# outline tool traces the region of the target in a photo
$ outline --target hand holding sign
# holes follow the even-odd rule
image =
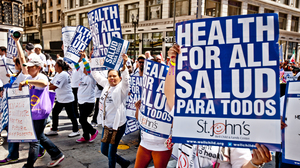
[[[257,149],[253,149],[253,156],[251,161],[249,161],[256,165],[263,165],[265,163],[272,161],[272,156],[270,151],[263,145],[256,144],[254,145],[258,148]]]

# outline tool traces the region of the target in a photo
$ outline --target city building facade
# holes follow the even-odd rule
[[[1,0],[0,3],[0,46],[7,46],[7,34],[9,29],[12,29],[18,31],[23,31],[23,21],[22,17],[23,13],[23,6],[22,1],[18,0]]]
[[[138,55],[150,51],[152,55],[157,55],[161,53],[164,57],[168,50],[172,45],[173,41],[173,27],[174,5],[174,0],[60,0],[48,0],[46,4],[46,21],[43,25],[44,43],[45,49],[51,49],[51,42],[61,41],[61,28],[64,26],[73,26],[82,25],[89,28],[88,19],[88,12],[99,7],[114,4],[118,4],[119,8],[122,27],[123,38],[131,42],[128,53],[129,56]],[[202,0],[201,10],[202,18],[230,16],[235,15],[242,15],[260,13],[278,13],[280,33],[279,42],[283,49],[283,54],[285,59],[291,58],[294,49],[299,60],[300,26],[299,18],[300,16],[300,0]],[[196,19],[198,0],[176,0],[175,9],[175,22],[178,22]],[[33,11],[31,15],[24,14],[25,23],[30,23],[31,27],[25,26],[26,33],[38,33],[38,29],[35,28],[35,21],[38,14]],[[132,23],[132,15],[139,18],[138,26],[134,34],[134,27]],[[25,0],[26,4],[34,0]],[[134,54],[134,44],[136,47],[136,51]],[[87,50],[91,49],[91,44]],[[35,40],[37,36],[33,35]],[[60,17],[57,13],[61,13]],[[136,41],[133,40],[136,36]]]
[[[49,52],[53,54],[58,53],[62,54],[62,50],[61,47],[62,43],[61,34],[61,30],[64,25],[63,19],[64,19],[62,11],[64,6],[64,0],[46,0],[48,1],[40,0],[23,0],[24,8],[24,12],[23,16],[25,24],[23,37],[22,39],[23,45],[26,45],[27,43],[40,44],[40,35],[39,31],[40,19],[40,9],[42,9],[42,23],[43,44],[44,48],[42,49],[46,52]],[[40,5],[43,8],[39,8]]]

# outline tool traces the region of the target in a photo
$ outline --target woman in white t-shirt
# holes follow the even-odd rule
[[[27,164],[24,165],[23,168],[32,168],[35,162],[38,157],[39,150],[39,143],[45,148],[51,157],[52,161],[48,163],[48,167],[53,167],[60,163],[60,162],[64,160],[64,156],[60,150],[44,135],[44,129],[47,123],[46,118],[38,118],[40,119],[33,120],[33,124],[36,136],[39,141],[35,142],[30,142],[29,153],[28,159],[27,160]],[[23,65],[27,66],[29,77],[26,78],[26,80],[19,83],[19,89],[22,90],[23,85],[29,85],[31,89],[44,90],[47,86],[48,88],[48,77],[40,72],[41,71],[44,64],[40,58],[40,57],[36,56],[32,56],[29,61],[29,62]],[[24,55],[20,54],[20,59],[25,59]],[[40,114],[33,113],[32,111],[32,116],[38,115]],[[18,48],[21,48],[20,44],[16,44]],[[16,43],[20,43],[17,40]]]
[[[212,167],[212,166],[220,168],[254,168],[259,167],[264,164],[272,160],[271,152],[263,145],[256,144],[257,149],[253,149],[253,158],[251,155],[250,149],[247,149],[212,146],[202,145],[196,146],[198,145],[193,145],[194,151],[190,152],[195,153],[198,159],[192,159],[186,158],[186,161],[193,161],[194,167]],[[171,58],[170,63],[171,68],[169,68],[165,82],[166,87],[165,88],[165,93],[169,107],[174,107],[175,95],[175,67],[176,57],[180,52],[180,47],[176,44],[169,49],[167,56]],[[182,152],[183,149],[181,144],[181,151],[177,151],[180,153],[179,158],[181,153],[185,153],[182,156],[186,157],[186,153]],[[180,157],[178,163],[180,166]],[[209,157],[203,153],[207,153]]]
[[[102,142],[101,145],[101,153],[108,157],[109,161],[109,168],[115,168],[116,162],[121,165],[122,168],[126,168],[130,165],[130,161],[126,160],[117,154],[117,148],[120,141],[122,137],[125,132],[126,124],[126,116],[125,112],[126,108],[125,106],[126,100],[129,90],[129,78],[128,69],[126,68],[126,64],[123,64],[123,68],[119,71],[113,70],[113,69],[108,71],[108,79],[105,78],[96,71],[92,71],[91,73],[99,85],[103,87],[102,96],[101,94],[99,105],[98,123],[102,125],[117,131],[115,138],[115,144],[106,143]],[[124,53],[123,57],[123,61],[125,62],[129,59]]]
[[[68,136],[71,137],[79,136],[80,134],[78,130],[78,123],[76,119],[73,107],[74,100],[74,96],[72,92],[70,77],[68,73],[66,71],[68,70],[69,66],[62,60],[57,60],[55,67],[56,74],[51,82],[50,86],[50,90],[55,90],[56,94],[56,99],[57,101],[52,111],[52,127],[50,131],[45,134],[48,135],[58,135],[57,130],[58,132],[58,122],[59,118],[57,117],[64,107],[66,111],[69,119],[71,120],[73,126],[72,130],[74,131]]]
[[[87,72],[86,68],[84,68],[84,69],[81,81],[80,81],[77,94],[80,114],[79,121],[81,124],[83,131],[83,137],[75,141],[79,143],[86,142],[93,142],[97,136],[98,134],[98,130],[94,129],[91,125],[87,120],[89,116],[92,112],[94,108],[95,104],[95,94],[96,82],[92,76]]]

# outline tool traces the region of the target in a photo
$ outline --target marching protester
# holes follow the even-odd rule
[[[126,121],[125,106],[126,100],[129,90],[129,77],[128,70],[124,62],[122,70],[118,71],[112,69],[108,71],[108,80],[102,76],[96,71],[92,71],[91,73],[98,84],[104,88],[101,95],[99,105],[99,110],[98,119],[99,123],[101,123],[103,127],[101,145],[101,153],[108,157],[109,163],[109,168],[115,168],[117,162],[122,168],[126,168],[130,165],[130,161],[126,160],[117,154],[117,148],[120,141],[125,131],[126,125]],[[123,54],[123,60],[125,63],[128,59],[127,55]],[[108,135],[111,134],[111,136]]]
[[[46,65],[47,67],[47,63],[46,56],[41,52],[42,50],[42,46],[40,44],[36,44],[34,47],[35,49],[35,53],[39,56],[42,61],[43,61],[44,65],[43,69],[45,69]]]
[[[152,57],[150,51],[146,51],[145,54],[146,59],[151,60],[154,58]]]
[[[0,48],[0,59],[2,59],[5,65],[6,63],[6,47],[2,46]]]
[[[73,128],[71,129],[74,131],[67,136],[72,137],[78,136],[80,135],[78,127],[78,123],[75,116],[73,102],[74,104],[74,96],[72,92],[70,77],[68,73],[66,72],[69,68],[69,67],[63,60],[59,59],[58,61],[57,59],[55,66],[55,70],[57,73],[51,82],[50,87],[49,85],[50,90],[55,90],[56,94],[57,101],[52,111],[52,127],[50,131],[45,134],[48,135],[58,135],[58,124],[59,120],[58,116],[64,107],[66,111],[69,119],[71,120]]]
[[[163,60],[162,59],[161,55],[157,55],[156,57],[156,61],[159,63],[165,64]]]
[[[51,157],[52,161],[48,163],[47,167],[53,167],[60,163],[64,159],[64,155],[62,153],[44,134],[44,130],[46,123],[47,114],[43,115],[32,112],[33,125],[36,136],[38,140],[37,142],[30,142],[29,153],[27,160],[27,163],[22,168],[32,168],[38,156],[40,148],[39,144],[41,144],[47,151]],[[29,75],[25,80],[19,83],[19,88],[21,91],[23,86],[28,85],[30,86],[30,89],[34,89],[48,91],[48,80],[47,76],[40,72],[42,69],[44,63],[42,61],[38,56],[32,56],[28,62],[23,64],[27,67],[27,71]],[[25,58],[22,52],[21,46],[18,39],[13,37],[16,43],[19,53],[19,57],[21,62],[25,62]],[[29,50],[30,53],[33,49]],[[25,69],[22,70],[26,73]],[[28,46],[27,49],[31,49]]]
[[[85,59],[85,53],[83,52],[80,54],[84,55],[83,61],[84,65],[85,63],[83,72],[84,74],[79,84],[77,96],[78,96],[78,101],[80,114],[79,121],[81,124],[83,131],[83,136],[79,139],[75,141],[79,143],[86,142],[93,142],[97,136],[98,134],[98,130],[94,129],[88,122],[87,120],[89,115],[91,114],[94,108],[95,104],[95,94],[96,82],[92,76],[90,75],[90,71],[89,69],[87,70],[88,67],[90,67],[88,62]]]

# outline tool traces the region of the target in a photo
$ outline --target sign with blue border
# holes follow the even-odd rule
[[[210,18],[181,22],[176,24],[176,43],[181,46],[181,54],[178,55],[176,65],[175,105],[173,129],[173,141],[176,143],[184,143],[204,145],[210,145],[251,148],[255,148],[255,143],[260,143],[266,145],[270,150],[279,151],[281,142],[280,131],[279,74],[279,51],[277,42],[279,35],[279,31],[278,14],[274,13],[260,14]]]

